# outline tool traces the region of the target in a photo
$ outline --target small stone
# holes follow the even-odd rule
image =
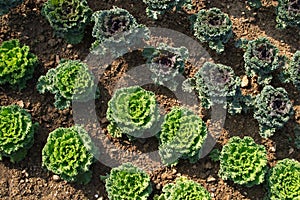
[[[216,177],[215,179],[214,177],[210,175],[207,179],[207,182],[212,182],[216,181]]]
[[[57,175],[53,175],[53,177],[52,177],[54,181],[59,181],[60,179],[61,178]]]
[[[274,146],[272,146],[271,148],[270,146],[270,151],[273,152],[277,151],[276,150]]]
[[[25,182],[22,178],[20,181],[20,183],[24,183]]]
[[[56,55],[55,58],[55,62],[58,63],[60,62],[60,58],[59,55]]]
[[[161,177],[162,180],[170,179],[170,175],[166,174],[162,174]],[[171,176],[171,178],[172,178],[172,177]]]
[[[48,41],[48,45],[51,47],[57,46],[56,45],[57,43],[55,39],[51,39]]]
[[[69,49],[73,48],[73,45],[72,44],[68,44],[67,47],[67,49]]]
[[[175,169],[173,169],[171,174],[173,175],[177,173],[177,170]]]
[[[207,169],[211,169],[212,167],[212,166],[211,162],[207,162],[205,165],[206,170]]]
[[[242,80],[241,85],[242,88],[247,87],[249,85],[249,81],[247,76],[243,76]]]
[[[17,101],[16,104],[22,108],[24,108],[24,103],[21,99],[20,101]]]
[[[100,196],[97,194],[95,194],[94,197],[97,198]]]
[[[156,189],[159,190],[161,189],[161,184],[159,182],[156,186]]]
[[[289,150],[289,154],[292,154],[294,151],[295,150],[291,147]]]

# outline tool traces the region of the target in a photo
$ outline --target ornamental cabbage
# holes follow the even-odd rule
[[[112,169],[109,175],[100,177],[105,181],[105,185],[109,200],[146,200],[151,193],[152,192],[152,188],[149,175],[141,169],[132,165],[131,163],[125,163],[120,166]]]
[[[203,108],[208,109],[212,106],[218,104],[223,104],[225,108],[228,108],[228,112],[231,114],[241,113],[242,109],[243,101],[243,97],[241,93],[240,86],[241,82],[240,78],[236,76],[232,68],[228,66],[220,64],[215,64],[210,62],[206,62],[196,73],[192,78],[186,80],[183,85],[183,89],[186,91],[192,92],[194,88],[197,92]]]
[[[116,90],[108,104],[107,114],[106,117],[110,123],[107,128],[109,133],[113,137],[122,137],[124,133],[129,139],[141,137],[145,137],[145,134],[155,135],[158,131],[160,123],[160,118],[159,109],[156,102],[155,95],[153,92],[147,91],[139,86],[132,86]]]
[[[300,198],[300,163],[297,161],[293,159],[286,158],[286,159],[281,160],[272,168],[271,168],[267,178],[268,192],[268,199],[272,200],[283,199],[290,199],[299,200]]]
[[[176,77],[184,72],[184,66],[185,62],[188,58],[188,50],[184,47],[174,48],[176,47],[167,46],[162,43],[157,47],[150,47],[144,48],[143,52],[143,56],[147,59],[147,65],[152,73],[151,77],[154,83],[161,85],[168,85],[168,88],[175,90],[177,86]]]
[[[37,88],[40,93],[44,93],[48,91],[55,95],[55,101],[54,105],[59,109],[64,109],[70,106],[73,99],[80,102],[85,102],[92,99],[96,98],[96,92],[95,78],[93,74],[89,71],[88,66],[84,63],[78,60],[62,60],[56,68],[49,70],[45,76],[40,77],[37,84]]]
[[[287,27],[288,26],[295,26],[299,28],[300,28],[300,1],[298,0],[279,0],[278,2],[277,11],[277,15],[276,20],[278,24],[277,23],[277,28],[283,29]]]
[[[48,0],[43,6],[42,13],[48,21],[54,30],[56,35],[65,39],[68,43],[75,44],[80,43],[83,38],[86,25],[90,22],[90,18],[92,14],[92,10],[89,8],[86,0]]]
[[[300,90],[300,55],[300,50],[296,51],[290,63],[283,73],[284,74],[284,78],[283,82],[292,82],[295,87],[299,90]]]
[[[178,177],[175,181],[175,183],[170,183],[164,186],[162,190],[164,192],[159,196],[157,196],[153,199],[158,200],[207,200],[211,200],[211,197],[208,191],[200,184],[192,180],[190,180],[185,177]]]
[[[12,39],[14,40],[4,41],[0,47],[0,85],[8,83],[12,86],[16,87],[16,86],[20,89],[26,88],[26,81],[32,78],[33,73],[36,66],[38,62],[38,58],[33,54],[29,52],[29,46],[23,45],[22,47],[18,39]]]
[[[161,15],[165,13],[166,11],[171,10],[175,7],[178,8],[179,8],[187,1],[185,0],[143,0],[143,2],[147,5],[146,12],[147,16],[153,19],[157,20],[159,15]]]
[[[210,48],[214,50],[218,53],[222,53],[224,50],[224,44],[227,43],[232,36],[233,35],[232,28],[232,23],[228,15],[222,12],[220,9],[216,8],[212,8],[208,10],[200,10],[196,15],[192,17],[192,28],[194,31],[194,36],[201,42],[208,42]]]
[[[235,136],[230,139],[226,145],[224,145],[220,155],[220,165],[219,176],[224,180],[231,180],[235,183],[249,187],[260,184],[264,182],[265,175],[267,171],[267,152],[264,146],[256,144],[252,138],[247,136],[242,139]]]
[[[93,144],[91,139],[87,132],[83,128],[79,126],[75,126],[68,128],[58,128],[49,134],[47,141],[42,151],[42,165],[52,172],[59,175],[63,179],[69,182],[77,182],[81,183],[86,184],[91,180],[92,173],[89,169],[90,165],[94,162],[94,155],[92,155],[97,153],[96,148]]]
[[[5,14],[9,12],[9,9],[21,4],[24,1],[22,0],[0,0],[0,16]]]
[[[285,123],[289,120],[293,112],[292,104],[288,97],[288,94],[284,88],[274,88],[270,85],[266,85],[263,89],[259,95],[257,95],[254,101],[255,108],[254,115],[254,119],[258,120],[260,132],[259,132],[262,137],[269,137],[273,135],[277,128],[283,127]]]
[[[281,57],[280,57],[278,52],[279,52],[278,48],[272,44],[270,42],[267,38],[262,37],[255,40],[249,41],[246,47],[246,50],[244,54],[245,68],[246,74],[251,77],[256,76],[258,76],[258,81],[257,79],[258,84],[265,85],[269,84],[271,81],[272,77],[271,73],[273,72],[281,66]]]
[[[168,165],[177,165],[179,158],[185,159],[189,159],[190,163],[195,163],[200,157],[200,150],[207,136],[207,128],[205,124],[202,119],[191,111],[185,108],[181,107],[173,107],[169,113],[164,117],[164,120],[161,126],[161,131],[158,136],[160,144],[159,145],[159,153],[161,157],[163,164]]]
[[[143,41],[143,39],[149,39],[149,31],[143,24],[138,24],[136,20],[127,10],[117,7],[113,7],[113,9],[107,10],[102,10],[94,12],[92,16],[92,19],[95,23],[93,28],[92,35],[96,40],[92,45],[91,49],[94,54],[100,55],[104,55],[110,51],[115,57],[121,56],[130,51],[130,48],[135,49],[137,48],[133,48]]]
[[[2,160],[2,156],[9,157],[11,162],[18,162],[25,158],[27,152],[32,146],[34,142],[34,126],[32,123],[30,114],[25,110],[16,105],[12,105],[8,106],[1,106],[0,109],[0,160]]]

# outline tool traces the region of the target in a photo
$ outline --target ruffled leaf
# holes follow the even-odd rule
[[[175,180],[175,183],[170,183],[164,186],[162,190],[163,192],[160,196],[155,198],[155,200],[187,200],[185,199],[192,200],[211,200],[211,197],[209,193],[203,186],[196,182],[192,180],[189,180],[185,177],[180,177]]]
[[[85,184],[89,182],[91,178],[91,173],[89,170],[90,165],[94,162],[94,155],[97,153],[96,148],[93,144],[91,139],[88,134],[83,128],[78,126],[67,128],[59,128],[50,133],[48,137],[47,142],[42,151],[42,161],[43,165],[50,171],[59,175],[63,179],[69,182],[77,182]]]
[[[150,178],[148,174],[142,170],[134,166],[130,163],[125,163],[118,167],[112,169],[109,175],[103,178],[105,183],[106,190],[108,194],[108,198],[111,200],[147,200],[148,196],[152,193],[152,189],[150,181]]]
[[[11,40],[9,41],[4,41],[0,47],[0,85],[8,83],[12,86],[22,89],[26,87],[26,81],[32,78],[33,73],[38,61],[37,57],[33,54],[29,52],[29,47],[25,45],[22,47],[18,40]]]
[[[264,178],[267,171],[267,153],[265,147],[262,145],[257,145],[251,137],[246,136],[242,139],[238,137],[232,137],[225,146],[224,145],[219,158],[220,160],[220,166],[219,175],[222,179],[227,180],[231,180],[235,183],[249,187],[260,184],[264,182]]]
[[[92,10],[89,8],[86,0],[48,0],[43,6],[42,13],[46,18],[55,32],[57,36],[64,38],[68,43],[75,44],[80,43],[83,38],[84,34],[85,26],[90,22],[90,18],[92,14]]]
[[[278,161],[278,163],[272,168],[271,169],[268,175],[267,183],[268,187],[268,197],[270,200],[285,199],[293,199],[298,200],[300,197],[300,163],[294,159],[290,159],[286,158],[286,159]]]
[[[16,105],[9,106],[1,106],[0,109],[0,161],[2,156],[9,157],[11,162],[16,162],[20,161],[25,158],[28,150],[33,145],[34,141],[34,127],[32,123],[30,114],[28,112]]]
[[[165,117],[161,127],[162,127],[161,131],[159,134],[159,139],[160,143],[159,148],[159,153],[161,157],[163,163],[167,165],[177,165],[179,158],[188,159],[192,163],[196,162],[199,158],[200,150],[207,136],[207,129],[205,124],[200,117],[199,117],[192,112],[184,108],[174,107]]]
[[[95,78],[93,74],[89,70],[87,65],[83,63],[78,60],[64,60],[54,69],[50,69],[45,76],[40,77],[37,84],[37,88],[40,93],[44,93],[48,91],[55,94],[55,106],[59,109],[64,109],[70,106],[71,102],[74,100],[84,102],[96,98],[96,89]]]
[[[125,133],[130,139],[142,136],[148,132],[154,135],[158,132],[158,128],[160,124],[160,116],[154,93],[145,90],[138,86],[132,86],[127,88],[123,88],[116,90],[112,98],[108,103],[107,118],[110,122],[108,129],[109,133],[114,137],[120,137]]]
[[[264,87],[260,94],[256,96],[254,103],[255,105],[254,118],[259,121],[260,133],[261,137],[268,137],[272,136],[277,129],[283,127],[285,123],[289,120],[293,112],[292,104],[288,97],[288,94],[284,88],[274,88],[268,85]]]
[[[224,50],[224,44],[227,43],[232,36],[233,35],[232,30],[232,23],[228,15],[222,12],[220,9],[216,8],[212,8],[208,10],[201,9],[193,18],[192,16],[192,28],[194,31],[194,36],[201,42],[208,42],[210,48],[217,51],[217,53],[222,53]]]

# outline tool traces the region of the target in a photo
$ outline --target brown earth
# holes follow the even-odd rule
[[[82,185],[70,183],[60,180],[41,166],[41,151],[50,132],[59,127],[68,127],[74,124],[72,109],[58,110],[54,107],[54,96],[49,94],[42,95],[37,92],[36,87],[37,78],[46,73],[48,69],[56,67],[60,59],[79,59],[84,60],[89,53],[89,48],[94,39],[91,35],[92,25],[87,27],[84,40],[79,45],[68,45],[64,40],[54,37],[52,29],[40,12],[45,0],[26,0],[23,4],[11,10],[9,14],[0,17],[0,43],[6,40],[17,38],[23,43],[30,46],[32,52],[39,56],[40,64],[36,69],[33,78],[27,83],[27,88],[21,91],[15,91],[5,86],[0,87],[0,105],[17,104],[29,111],[34,121],[40,124],[35,136],[35,143],[24,160],[16,164],[11,164],[7,158],[0,163],[0,199],[107,199],[104,184],[100,181],[99,176],[108,174],[111,168],[99,161],[92,165],[93,179],[88,185]],[[243,61],[243,51],[234,47],[234,40],[240,38],[253,39],[263,36],[268,37],[280,50],[280,54],[286,54],[289,58],[296,51],[300,44],[300,31],[294,28],[283,30],[275,30],[275,8],[278,2],[270,0],[263,0],[263,7],[258,10],[250,9],[244,1],[238,0],[209,1],[194,0],[194,10],[186,10],[175,13],[174,11],[166,13],[159,21],[153,21],[145,16],[145,6],[142,1],[132,0],[107,0],[103,1],[89,1],[89,5],[94,11],[112,8],[113,5],[127,9],[139,22],[151,27],[163,27],[178,31],[192,38],[188,16],[203,8],[217,7],[228,14],[233,22],[235,36],[226,46],[226,53],[219,55],[208,49],[206,44],[202,44],[215,62],[232,66],[238,76],[244,76]],[[299,92],[291,85],[283,85],[275,80],[271,83],[275,86],[283,86],[289,93],[289,97],[294,102],[295,116],[287,124],[272,137],[268,139],[262,139],[258,133],[258,124],[253,118],[251,113],[233,116],[227,115],[223,129],[215,147],[219,149],[226,143],[231,136],[243,136],[247,135],[253,137],[257,143],[264,144],[267,150],[269,166],[274,166],[276,161],[287,157],[300,161],[300,150],[295,148],[294,141],[294,126],[300,123],[300,111]],[[202,184],[212,195],[213,199],[263,199],[266,189],[261,185],[250,188],[237,185],[220,179],[217,174],[219,165],[206,156],[193,165],[183,160],[175,167],[161,167],[153,171],[147,170],[151,175],[154,191],[150,199],[152,199],[154,194],[159,194],[165,184],[173,181],[177,176],[185,175]],[[116,83],[129,67],[141,65],[144,61],[138,51],[114,61],[110,67],[106,70],[99,84],[100,88],[100,97],[96,102],[97,113],[103,129],[102,136],[103,144],[112,144],[116,150],[120,149],[127,150],[127,156],[133,153],[140,154],[157,150],[157,140],[153,138],[131,142],[125,139],[119,140],[110,138],[106,131],[107,121],[105,117],[106,105],[112,94]],[[165,112],[172,106],[181,104],[169,90],[148,85],[143,86],[155,92],[158,101]],[[195,66],[187,63],[186,76],[191,76],[195,71]],[[252,84],[244,92],[257,93],[261,89]],[[97,139],[98,131],[91,133],[92,138]],[[209,122],[209,115],[202,113],[205,120]],[[137,165],[147,164],[142,160],[138,160]],[[114,159],[118,160],[121,155],[114,155]]]

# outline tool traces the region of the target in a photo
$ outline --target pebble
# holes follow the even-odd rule
[[[22,108],[24,108],[24,103],[21,99],[20,101],[17,101],[16,104]]]
[[[162,174],[161,177],[162,180],[168,179],[172,179],[172,176],[168,174]]]
[[[214,177],[210,175],[207,179],[207,182],[212,182],[216,181],[216,177],[215,179]]]
[[[276,150],[274,146],[272,146],[271,148],[270,146],[270,151],[273,152],[277,151]]]
[[[156,186],[156,189],[159,190],[161,189],[161,184],[159,182]]]
[[[246,75],[242,77],[241,87],[243,88],[248,86],[249,85],[249,81],[247,76]]]
[[[292,154],[294,151],[295,150],[291,147],[289,150],[289,154]]]
[[[61,178],[57,175],[53,175],[53,177],[52,177],[54,181],[59,181],[60,179]]]
[[[69,49],[73,48],[73,45],[72,44],[68,44],[67,47],[67,49]]]
[[[212,167],[212,166],[211,162],[207,162],[205,165],[206,170],[207,169],[211,169]]]
[[[57,43],[55,39],[51,39],[48,41],[48,45],[51,47],[54,47]]]
[[[177,173],[177,170],[175,169],[173,169],[171,174],[173,174],[173,175]]]

